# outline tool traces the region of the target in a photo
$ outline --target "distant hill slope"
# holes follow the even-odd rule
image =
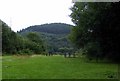
[[[17,33],[21,33],[32,32],[41,32],[55,34],[69,34],[71,30],[72,26],[72,25],[61,23],[53,23],[49,24],[37,25],[36,25],[28,27],[29,28],[23,29]]]
[[[60,48],[66,47],[69,48],[73,48],[69,41],[68,40],[67,36],[69,35],[73,26],[68,24],[60,23],[50,23],[52,24],[47,24],[39,25],[31,26],[20,31],[18,33],[24,36],[28,33],[31,32],[35,32],[39,33],[44,42],[46,42],[48,51],[55,52],[60,52]]]

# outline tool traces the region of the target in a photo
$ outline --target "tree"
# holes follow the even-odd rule
[[[29,32],[31,33],[28,33],[26,37],[29,39],[27,40],[30,40],[27,46],[31,49],[29,50],[33,50],[33,52],[38,54],[44,52],[45,52],[45,48],[43,42],[40,38],[40,37],[37,33],[33,32]]]
[[[39,38],[41,37],[35,32],[31,32],[27,34],[27,37],[30,41],[38,43],[41,43],[43,41]]]
[[[3,54],[4,52],[13,54],[16,53],[16,49],[15,46],[17,41],[17,37],[16,33],[11,30],[5,23],[2,23],[2,33],[3,31],[2,36],[2,48]]]
[[[98,49],[94,49],[94,47],[98,46],[97,47],[101,52],[100,57],[107,58],[114,60],[114,61],[119,59],[119,55],[120,56],[118,48],[119,46],[118,38],[120,38],[120,33],[119,35],[120,27],[119,29],[120,24],[119,20],[120,18],[119,14],[120,8],[120,3],[75,3],[73,7],[71,8],[72,12],[72,14],[70,15],[75,26],[72,30],[72,32],[69,38],[70,38],[73,43],[79,48],[85,48],[85,46],[88,52],[87,55],[92,57],[95,56],[99,55],[97,51]],[[91,52],[97,52],[94,56],[94,53],[91,54]],[[96,43],[93,43],[94,42]],[[89,47],[90,46],[92,47]]]
[[[0,19],[0,56],[2,53],[2,21]]]
[[[28,37],[24,37],[18,34],[11,30],[12,29],[8,27],[8,25],[3,22],[2,23],[2,50],[3,54],[30,54],[34,53],[39,54],[45,51],[44,45],[42,40],[40,38],[36,33],[30,33],[26,36]]]

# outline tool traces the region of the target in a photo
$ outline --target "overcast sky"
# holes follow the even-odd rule
[[[38,25],[48,23],[60,22],[62,23],[73,24],[70,17],[69,16],[71,12],[72,11],[68,8],[71,8],[73,4],[72,1],[73,0],[0,0],[0,19],[2,20],[10,26],[12,30],[17,31],[21,29],[25,28],[32,25]]]

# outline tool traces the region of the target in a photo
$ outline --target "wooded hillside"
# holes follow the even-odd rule
[[[61,23],[53,23],[49,24],[37,25],[31,26],[21,30],[20,32],[19,30],[19,33],[32,32],[41,32],[55,34],[69,34],[71,30],[72,26],[72,25]]]
[[[69,48],[67,49],[71,48],[69,49],[73,48],[73,47],[69,41],[68,39],[68,35],[69,35],[73,26],[68,24],[60,23],[50,23],[52,24],[47,24],[39,25],[31,26],[27,28],[23,29],[20,31],[18,31],[18,33],[24,36],[28,35],[27,34],[27,33],[32,32],[37,32],[45,43],[46,43],[46,47],[48,51],[48,52],[52,52],[56,53],[57,52],[61,52],[61,48],[64,49]]]

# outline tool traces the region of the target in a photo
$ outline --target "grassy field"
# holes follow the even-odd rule
[[[112,78],[117,78],[117,68],[118,70],[117,64],[105,63],[87,62],[81,58],[65,58],[62,56],[37,56],[33,55],[35,56],[3,56],[2,61],[2,78],[5,79],[107,79],[111,77],[112,75]]]
[[[0,81],[2,78],[2,56],[0,56]]]

